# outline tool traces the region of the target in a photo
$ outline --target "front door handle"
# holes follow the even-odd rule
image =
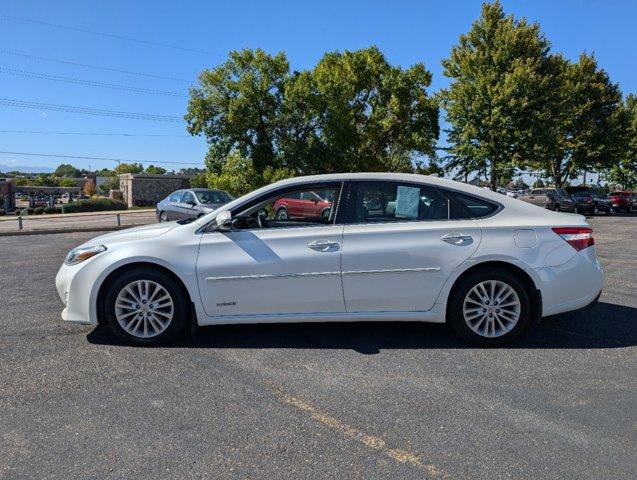
[[[339,250],[339,243],[330,241],[321,240],[317,240],[308,244],[308,248],[309,248],[315,251],[322,252],[331,252]]]
[[[462,246],[469,245],[474,242],[472,236],[460,233],[449,233],[442,236],[441,240],[452,245],[458,246]]]

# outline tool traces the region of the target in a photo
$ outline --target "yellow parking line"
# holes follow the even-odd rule
[[[381,438],[367,434],[353,427],[346,424],[327,413],[321,411],[312,405],[303,400],[287,394],[277,387],[271,387],[274,394],[286,404],[294,407],[299,410],[308,414],[314,420],[341,433],[347,437],[355,440],[367,447],[374,450],[379,451],[397,462],[410,465],[424,471],[429,476],[437,476],[442,473],[440,469],[432,464],[424,464],[418,456],[406,450],[389,447],[385,441]]]

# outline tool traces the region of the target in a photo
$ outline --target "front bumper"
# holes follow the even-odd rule
[[[595,255],[595,247],[591,246],[577,253],[567,262],[559,266],[539,268],[535,270],[540,280],[543,304],[542,316],[552,315],[582,308],[590,304],[601,293],[604,279],[603,270]]]
[[[58,294],[65,306],[61,314],[62,319],[66,321],[83,324],[97,324],[96,319],[91,317],[89,305],[90,291],[93,284],[86,276],[86,272],[82,272],[82,264],[71,266],[63,264],[56,276],[55,282]]]

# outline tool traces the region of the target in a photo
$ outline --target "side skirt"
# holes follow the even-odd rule
[[[413,321],[437,323],[445,323],[446,304],[435,304],[429,311],[389,312],[351,312],[317,313],[277,314],[257,314],[249,315],[209,316],[201,312],[197,312],[197,322],[199,326],[214,325],[237,324],[280,323],[329,322],[387,321]]]

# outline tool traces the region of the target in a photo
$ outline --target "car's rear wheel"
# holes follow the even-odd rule
[[[104,304],[104,316],[111,329],[116,335],[127,343],[138,345],[153,345],[164,344],[174,339],[182,333],[187,325],[188,311],[184,294],[177,282],[168,275],[160,271],[149,268],[143,268],[125,272],[114,280],[110,285],[106,293]]]
[[[449,299],[448,310],[448,321],[457,333],[472,342],[487,346],[497,346],[505,344],[520,335],[528,325],[531,317],[531,297],[524,283],[507,270],[492,268],[487,268],[470,273],[455,286]]]
[[[289,219],[289,215],[287,209],[283,207],[278,210],[277,209],[276,216],[277,220],[284,221]]]

